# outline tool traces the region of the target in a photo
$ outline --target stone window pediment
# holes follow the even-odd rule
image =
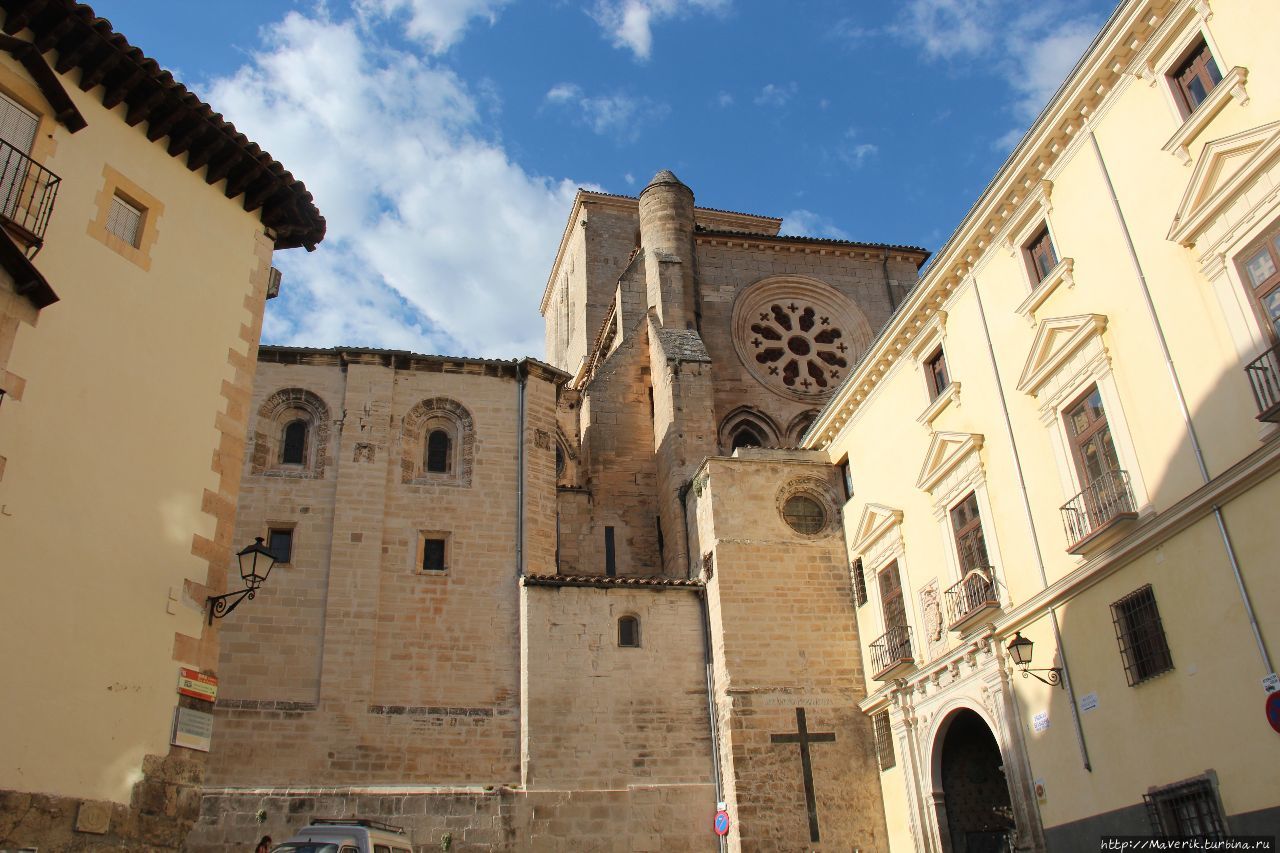
[[[1166,238],[1187,247],[1195,246],[1229,203],[1238,198],[1257,182],[1258,178],[1280,159],[1280,121],[1276,121],[1227,137],[1207,143],[1193,171]]]
[[[421,400],[403,418],[401,430],[401,483],[415,485],[445,485],[467,487],[471,486],[475,447],[475,426],[470,412],[457,401],[442,396]],[[431,442],[434,434],[437,439],[435,448]]]
[[[853,531],[854,553],[865,554],[886,540],[886,535],[898,528],[903,518],[903,511],[875,503],[868,503],[864,508],[861,516]],[[874,565],[874,561],[868,564]]]
[[[936,432],[933,436],[916,483],[917,487],[931,494],[935,493],[943,482],[964,463],[968,461],[977,462],[976,452],[983,446],[984,436],[980,434],[953,432]]]
[[[1061,372],[1075,356],[1091,341],[1097,340],[1100,344],[1101,333],[1106,329],[1107,319],[1104,315],[1085,314],[1066,317],[1046,319],[1040,323],[1017,385],[1018,390],[1037,397],[1041,395],[1050,379]],[[1105,358],[1105,350],[1100,347],[1101,353]]]

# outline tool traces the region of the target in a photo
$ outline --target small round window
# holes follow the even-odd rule
[[[783,507],[783,513],[784,519],[790,527],[802,534],[816,534],[826,526],[826,513],[821,503],[811,497],[801,494],[796,494],[787,499]]]

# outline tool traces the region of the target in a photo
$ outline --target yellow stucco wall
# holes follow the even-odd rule
[[[182,600],[185,578],[204,583],[208,564],[192,554],[193,534],[213,539],[216,518],[202,510],[203,493],[227,488],[212,463],[220,444],[215,418],[229,409],[222,386],[237,379],[227,351],[246,355],[250,369],[262,304],[250,276],[261,276],[269,262],[258,220],[164,148],[145,139],[146,124],[128,127],[123,106],[108,114],[99,91],[80,92],[75,71],[62,79],[89,126],[74,135],[52,121],[42,123],[43,165],[62,178],[44,248],[34,261],[61,299],[41,312],[36,326],[20,328],[7,369],[27,380],[22,402],[7,401],[0,416],[0,454],[8,458],[0,489],[0,549],[5,567],[5,593],[0,610],[0,678],[8,698],[0,715],[0,788],[127,802],[145,755],[167,753],[178,664],[173,658],[176,634],[201,637],[203,601]],[[88,233],[111,169],[163,205],[142,266]],[[21,66],[3,54],[0,78],[29,80]]]

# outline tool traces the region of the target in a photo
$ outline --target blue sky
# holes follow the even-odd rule
[[[285,271],[284,295],[269,305],[263,340],[284,344],[385,346],[440,353],[507,357],[542,354],[539,298],[577,186],[634,195],[659,168],[671,168],[692,187],[701,205],[783,217],[786,232],[939,248],[1110,13],[1113,0],[903,0],[895,3],[824,0],[391,0],[221,0],[216,21],[197,0],[99,0],[95,9],[307,182],[329,222],[329,235],[316,253],[279,252],[276,263]]]

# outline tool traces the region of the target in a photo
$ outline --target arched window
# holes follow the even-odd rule
[[[637,617],[633,616],[624,616],[618,619],[618,643],[619,647],[640,647],[640,642],[639,621]]]
[[[557,441],[555,449],[555,469],[557,478],[563,477],[565,472],[566,462],[564,450],[561,444]]]
[[[299,418],[291,421],[285,426],[282,437],[280,463],[285,464],[305,465],[306,460],[306,446],[308,434],[308,422],[304,419]]]
[[[757,431],[751,425],[742,424],[733,434],[731,450],[749,447],[765,447],[765,441]]]
[[[425,468],[427,472],[446,473],[450,470],[451,439],[449,433],[442,429],[437,429],[430,432],[427,438],[425,456]]]

